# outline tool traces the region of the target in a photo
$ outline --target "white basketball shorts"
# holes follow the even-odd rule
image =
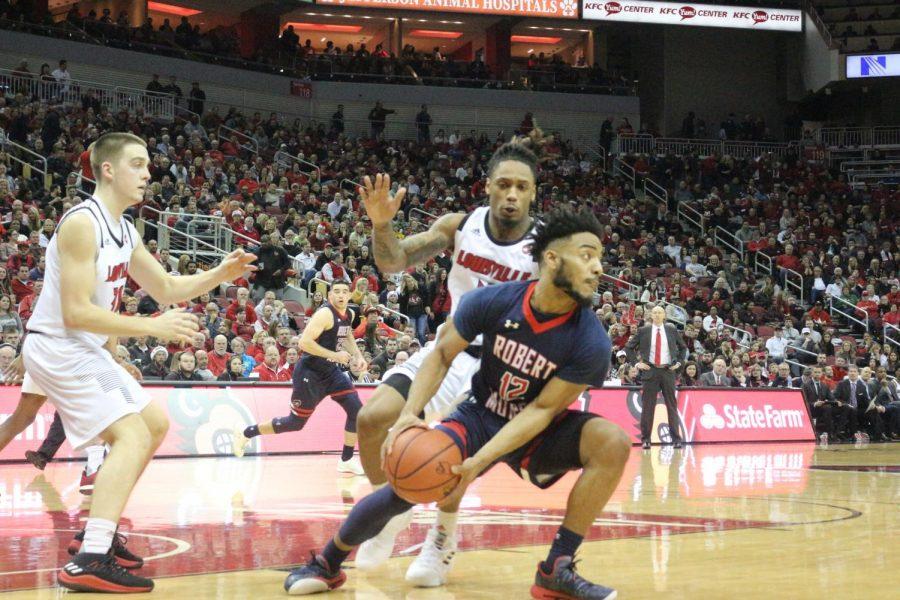
[[[426,406],[425,411],[426,416],[440,413],[445,417],[448,413],[449,409],[453,407],[460,396],[464,396],[471,390],[471,378],[478,370],[480,366],[480,360],[465,352],[461,352],[453,361],[437,393]],[[414,354],[405,362],[388,370],[382,377],[382,381],[395,374],[403,375],[412,381],[415,377],[427,355],[433,351],[436,345],[436,341],[430,341],[420,350]]]
[[[47,397],[47,394],[43,390],[26,371],[21,386],[21,392],[24,394],[29,394]]]
[[[84,448],[113,423],[130,414],[139,413],[150,403],[150,395],[104,349],[73,340],[32,333],[25,338],[23,356],[26,372],[54,405],[60,415],[70,445],[76,449]]]

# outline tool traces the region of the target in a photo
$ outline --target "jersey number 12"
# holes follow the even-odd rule
[[[508,401],[518,399],[526,393],[530,384],[529,380],[513,375],[508,371],[502,375],[499,393],[499,397],[504,400]]]

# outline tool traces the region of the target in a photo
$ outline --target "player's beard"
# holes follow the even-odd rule
[[[585,297],[575,290],[571,277],[568,272],[567,263],[565,259],[560,256],[560,267],[553,278],[553,285],[560,289],[576,302],[581,307],[591,307],[593,299],[592,295]]]

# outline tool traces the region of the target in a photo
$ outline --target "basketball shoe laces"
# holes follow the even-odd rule
[[[132,574],[116,562],[115,557],[111,551],[101,559],[95,560],[88,564],[87,567],[102,578],[127,585],[144,580]]]
[[[589,581],[578,574],[576,570],[577,564],[581,561],[573,556],[572,561],[558,572],[558,582],[565,590],[580,593],[587,593],[596,590],[599,586]]]
[[[450,562],[455,554],[455,546],[444,531],[436,528],[431,528],[428,533],[418,560],[422,565],[430,569],[440,572],[445,572],[449,567]]]

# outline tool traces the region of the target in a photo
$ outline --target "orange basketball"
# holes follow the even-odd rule
[[[451,466],[462,464],[462,453],[451,437],[443,431],[422,426],[416,426],[401,432],[394,441],[391,450],[386,459],[386,475],[391,486],[398,495],[409,502],[416,503],[428,503],[441,500],[453,490],[459,480],[459,476],[451,472]]]

